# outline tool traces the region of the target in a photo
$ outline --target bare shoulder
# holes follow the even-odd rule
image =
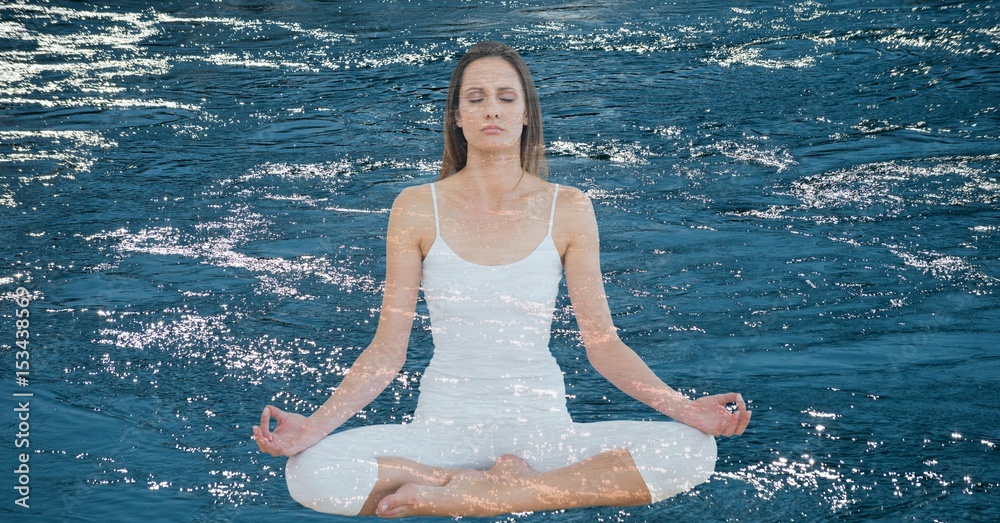
[[[592,208],[591,200],[584,191],[574,186],[559,184],[558,207],[582,208]]]
[[[390,213],[390,233],[400,234],[411,242],[420,246],[422,252],[426,254],[426,250],[433,241],[435,233],[433,207],[430,184],[423,184],[405,188],[398,194],[393,203]]]
[[[393,203],[390,218],[395,221],[402,221],[410,222],[415,220],[414,225],[418,225],[421,221],[431,220],[431,225],[433,225],[433,205],[430,184],[423,184],[405,188],[398,194]]]
[[[598,231],[592,202],[585,192],[574,186],[560,185],[556,207],[556,213],[552,232],[553,240],[564,259],[568,248],[572,245],[597,245]]]
[[[586,193],[578,188],[571,186],[560,184],[556,208],[556,222],[561,224],[565,230],[571,230],[594,220],[594,213],[592,201]]]
[[[431,195],[430,184],[422,184],[404,188],[397,196],[394,201],[392,209],[394,212],[398,210],[403,211],[419,211],[423,207],[427,207],[431,205]]]

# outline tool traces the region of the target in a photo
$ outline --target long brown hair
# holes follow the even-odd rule
[[[520,144],[520,161],[522,170],[546,180],[548,172],[546,162],[539,98],[530,72],[521,56],[511,46],[493,41],[485,41],[473,45],[459,61],[452,75],[448,91],[444,121],[444,135],[445,143],[442,164],[439,179],[443,179],[457,172],[465,167],[468,159],[467,142],[461,129],[457,126],[456,117],[458,110],[462,76],[466,67],[475,60],[488,57],[500,57],[512,65],[520,77],[525,98],[527,122],[522,130]]]

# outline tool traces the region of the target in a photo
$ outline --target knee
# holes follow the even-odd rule
[[[713,439],[712,445],[707,445],[701,448],[692,448],[680,453],[668,453],[664,455],[644,455],[637,457],[638,468],[646,483],[653,502],[658,502],[684,492],[688,492],[698,486],[709,481],[715,470],[716,453]]]
[[[314,475],[309,472],[297,455],[288,459],[285,471],[286,486],[290,496],[298,503],[308,508],[312,508],[311,503],[315,498],[312,494],[312,490],[308,476]]]
[[[375,460],[337,458],[308,450],[288,459],[285,471],[286,485],[290,496],[302,506],[319,512],[347,516],[355,516],[360,513],[377,479],[378,466]]]

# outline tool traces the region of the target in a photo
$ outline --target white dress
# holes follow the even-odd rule
[[[516,454],[538,472],[564,467],[609,450],[628,449],[655,502],[691,489],[709,478],[715,469],[716,449],[714,437],[677,422],[621,421],[574,423],[566,408],[564,377],[549,349],[550,330],[562,269],[560,257],[551,236],[558,186],[554,187],[548,234],[531,254],[516,262],[494,266],[479,265],[462,259],[441,239],[436,190],[431,184],[437,236],[423,262],[422,287],[431,317],[434,354],[420,381],[418,403],[412,423],[368,426],[336,432],[288,461],[285,478],[292,497],[306,507],[322,512],[346,515],[358,514],[377,480],[377,457],[402,457],[433,466],[486,469],[503,454]]]

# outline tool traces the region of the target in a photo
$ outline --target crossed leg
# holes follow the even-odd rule
[[[715,439],[680,423],[623,420],[574,424],[570,426],[532,427],[530,431],[457,429],[415,423],[404,425],[373,425],[335,433],[288,461],[285,478],[292,498],[307,507],[321,512],[344,515],[380,515],[391,518],[422,514],[481,515],[599,505],[636,505],[661,500],[688,490],[708,480],[713,471],[716,458]],[[533,471],[518,456],[537,466]],[[503,453],[514,453],[495,461]]]
[[[412,484],[444,487],[455,474],[459,473],[462,469],[454,469],[428,466],[409,459],[396,457],[377,458],[378,466],[378,476],[374,486],[359,514],[360,515],[375,515],[378,501],[395,492],[404,485]]]
[[[628,450],[614,450],[604,452],[569,466],[544,472],[535,472],[518,456],[506,455],[498,459],[490,469],[483,471],[468,469],[460,470],[431,467],[401,458],[380,458],[379,478],[361,513],[389,518],[423,515],[450,516],[490,516],[508,513],[603,505],[625,506],[650,503],[651,496]]]

